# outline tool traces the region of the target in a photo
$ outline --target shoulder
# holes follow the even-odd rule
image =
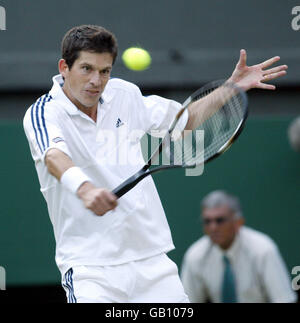
[[[266,234],[248,227],[242,227],[240,231],[241,237],[243,241],[244,245],[246,245],[252,252],[257,254],[261,256],[263,256],[271,252],[276,252],[277,250],[277,246],[273,239],[271,238]]]
[[[202,261],[205,257],[211,245],[211,243],[209,237],[205,235],[196,241],[189,247],[184,256],[185,262],[193,263],[197,262],[198,263]]]
[[[26,111],[23,119],[23,123],[25,128],[29,126],[39,126],[40,123],[44,123],[46,118],[55,118],[57,114],[60,109],[55,109],[55,102],[52,97],[49,93],[48,93],[39,97]]]
[[[105,91],[115,90],[118,91],[137,92],[139,92],[140,91],[138,86],[133,83],[124,80],[119,78],[111,78],[108,82],[106,86]]]

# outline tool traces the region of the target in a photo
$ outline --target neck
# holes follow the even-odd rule
[[[95,122],[97,121],[97,112],[98,104],[92,107],[87,107],[83,105],[74,97],[72,95],[64,83],[62,89],[65,94],[69,99],[77,108],[88,116]]]
[[[232,239],[221,245],[219,245],[221,249],[226,250],[228,250],[232,245],[235,239],[235,237],[232,238]]]
[[[79,110],[80,110],[87,115],[95,122],[97,122],[97,107],[90,108],[86,108],[86,107],[82,109],[77,106]]]

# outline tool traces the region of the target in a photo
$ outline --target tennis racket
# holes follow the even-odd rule
[[[184,102],[181,110],[179,111],[166,134],[161,140],[147,162],[140,170],[117,187],[112,192],[119,198],[129,191],[143,179],[149,175],[163,170],[177,168],[193,168],[197,166],[208,162],[219,156],[227,150],[238,137],[241,133],[248,115],[248,102],[246,93],[235,85],[224,81],[215,81],[207,84],[195,92]],[[184,112],[188,109],[189,117],[193,116],[191,124],[189,119],[188,124],[191,129],[179,132],[178,126],[184,117]],[[169,156],[169,162],[165,165],[157,165],[157,160],[160,160],[163,153]],[[201,146],[202,150],[197,152],[197,146]],[[199,142],[199,133],[204,134]]]

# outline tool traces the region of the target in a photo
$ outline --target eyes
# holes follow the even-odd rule
[[[221,225],[229,221],[230,219],[229,217],[221,216],[220,216],[213,219],[203,218],[203,220],[202,221],[204,226],[208,226],[213,222],[214,222],[218,225]]]
[[[93,66],[85,65],[83,65],[81,68],[81,69],[83,72],[83,73],[87,74],[92,72],[93,71],[95,70],[91,67]],[[104,77],[108,77],[109,76],[111,72],[111,68],[106,68],[102,70],[100,70],[100,75]]]
[[[87,72],[91,70],[91,67],[87,66],[82,66],[82,70],[86,72]]]

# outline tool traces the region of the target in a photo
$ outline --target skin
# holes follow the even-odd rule
[[[288,67],[287,65],[281,65],[276,67],[268,68],[280,60],[280,57],[278,56],[273,57],[261,63],[251,66],[247,66],[247,54],[245,49],[241,49],[240,53],[240,57],[238,62],[231,76],[228,81],[235,83],[239,87],[245,91],[255,88],[269,90],[274,90],[276,89],[275,85],[264,83],[277,78],[286,75]]]
[[[64,59],[59,60],[59,72],[65,79],[63,90],[67,96],[78,109],[85,113],[96,122],[97,120],[97,110],[98,104],[101,94],[102,94],[109,79],[112,68],[113,58],[110,53],[96,53],[84,51],[81,51],[78,58],[74,63],[70,70]]]
[[[244,223],[244,219],[240,217],[236,219],[234,212],[226,205],[212,208],[204,208],[202,212],[202,220],[208,219],[213,220],[220,217],[225,217],[226,221],[218,225],[215,221],[211,221],[208,225],[204,225],[204,230],[205,234],[209,236],[212,242],[216,244],[224,250],[228,249],[232,244],[240,228]]]

